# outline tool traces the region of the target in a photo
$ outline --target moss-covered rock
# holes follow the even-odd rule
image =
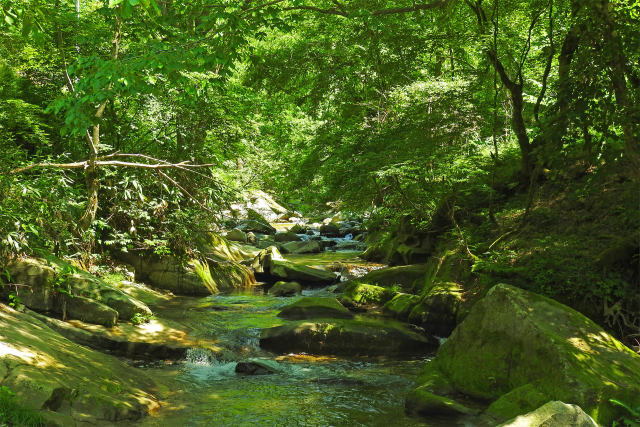
[[[558,401],[552,401],[527,414],[518,417],[505,423],[500,425],[500,427],[551,427],[555,426],[562,427],[566,426],[577,427],[598,427],[598,424],[577,405],[573,405]]]
[[[284,261],[284,259],[280,253],[277,247],[272,245],[267,247],[259,252],[255,257],[251,265],[253,269],[256,273],[264,273],[269,274],[270,266],[273,261]]]
[[[341,232],[339,228],[336,224],[332,223],[328,223],[330,224],[323,224],[320,228],[320,235],[328,237],[339,237],[341,236]]]
[[[345,288],[342,295],[339,297],[341,302],[346,305],[381,305],[392,299],[396,294],[397,292],[387,288],[355,282],[350,282]]]
[[[412,310],[420,301],[420,296],[411,294],[402,293],[398,293],[389,301],[384,306],[384,312],[399,320],[407,321]]]
[[[326,318],[352,318],[353,314],[349,310],[339,303],[337,299],[326,297],[306,297],[300,299],[292,304],[284,307],[278,315],[279,317],[298,320],[303,319]]]
[[[483,299],[474,305],[469,314],[440,348],[435,359],[427,365],[426,372],[418,381],[418,387],[432,393],[449,396],[434,390],[434,378],[444,378],[453,390],[483,401],[495,401],[490,407],[491,415],[504,420],[526,413],[538,407],[541,401],[559,400],[579,405],[600,424],[609,424],[622,414],[622,410],[610,403],[609,399],[614,398],[635,407],[640,405],[640,356],[627,348],[593,322],[579,313],[551,299],[507,285],[500,284],[492,288]]]
[[[410,291],[413,287],[415,282],[424,280],[426,269],[426,264],[416,264],[414,265],[409,265],[383,268],[371,271],[361,278],[362,282],[385,287],[396,285],[400,286],[403,290]]]
[[[456,326],[458,308],[462,299],[462,287],[456,283],[450,282],[441,282],[434,285],[418,304],[413,307],[408,317],[409,322],[421,326],[428,332],[435,335],[444,337],[449,336]]]
[[[302,322],[280,326],[263,330],[261,334],[260,345],[265,349],[278,352],[305,352],[313,354],[358,355],[395,355],[424,354],[435,349],[438,341],[423,336],[414,332],[399,324],[386,323],[362,320],[344,320],[332,319],[314,322]]]
[[[0,376],[3,386],[8,386],[27,407],[38,411],[57,425],[77,425],[84,424],[107,425],[138,420],[152,410],[160,407],[151,391],[158,387],[144,372],[134,369],[116,358],[76,344],[63,337],[29,314],[17,312],[0,303]]]
[[[253,272],[246,266],[238,263],[229,261],[230,262],[209,262],[208,265],[211,276],[219,291],[227,291],[237,289],[243,289],[248,288],[256,283],[256,282]]]
[[[239,229],[233,229],[228,232],[227,233],[225,237],[228,241],[234,241],[243,243],[247,243],[248,239],[247,237],[247,233]]]
[[[25,286],[18,294],[23,304],[27,307],[37,311],[59,314],[70,318],[108,326],[113,326],[119,318],[126,321],[137,315],[151,315],[151,310],[143,303],[97,277],[85,272],[54,256],[47,256],[47,259],[29,258],[14,260],[7,267],[11,281]]]
[[[333,273],[329,271],[292,263],[291,262],[274,260],[272,259],[269,265],[269,273],[272,277],[288,281],[297,281],[306,285],[327,286],[337,281],[337,276]]]
[[[301,293],[301,286],[298,282],[292,281],[293,282],[278,281],[269,289],[268,294],[274,296],[282,297],[293,296]]]
[[[282,247],[283,251],[286,251],[286,253],[295,254],[318,253],[322,252],[323,248],[321,242],[312,240],[307,241],[293,241],[283,244]]]
[[[290,231],[286,232],[284,232],[276,233],[274,237],[275,241],[278,242],[298,242],[302,240],[302,238],[295,233]]]

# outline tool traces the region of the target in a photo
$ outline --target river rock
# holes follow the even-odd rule
[[[420,303],[414,306],[408,317],[409,322],[422,327],[428,332],[436,336],[445,337],[449,336],[456,326],[457,320],[458,309],[462,300],[463,288],[456,283],[450,282],[441,282],[433,285],[426,295],[421,299]]]
[[[403,326],[364,320],[333,319],[321,321],[306,321],[265,329],[261,332],[260,345],[265,349],[282,353],[295,352],[304,352],[313,354],[356,355],[396,355],[425,354],[437,348],[437,341],[411,331]]]
[[[549,401],[560,400],[577,404],[600,424],[608,425],[625,413],[624,409],[612,404],[609,399],[616,399],[634,407],[640,406],[640,356],[626,347],[585,316],[556,301],[509,285],[500,284],[493,287],[484,298],[477,302],[439,350],[435,358],[427,364],[418,381],[418,386],[407,396],[407,410],[429,416],[431,412],[421,396],[430,393],[455,399],[455,392],[484,402],[493,401],[485,411],[499,420],[506,420],[531,411]]]
[[[301,224],[296,224],[292,227],[291,227],[289,231],[296,234],[306,234],[309,230],[305,225]]]
[[[412,310],[420,301],[420,296],[411,294],[402,293],[398,293],[389,301],[384,306],[384,312],[399,320],[407,321]]]
[[[277,317],[296,320],[320,318],[351,318],[354,316],[349,310],[339,303],[337,299],[328,297],[305,297],[283,308]]]
[[[276,229],[267,222],[260,221],[248,219],[249,220],[244,220],[239,222],[237,228],[242,230],[246,232],[251,232],[269,235],[276,233]]]
[[[284,261],[284,259],[280,253],[277,247],[272,245],[260,251],[255,257],[251,265],[253,269],[256,273],[266,273],[268,274],[270,270],[270,266],[273,261]]]
[[[281,233],[276,233],[274,237],[276,242],[297,242],[302,240],[302,238],[295,233],[293,232],[279,232]]]
[[[345,288],[342,295],[340,297],[340,302],[346,306],[365,305],[377,304],[380,305],[385,303],[390,300],[395,296],[396,292],[386,288],[355,282],[350,282]]]
[[[14,260],[7,267],[12,283],[21,285],[18,289],[18,296],[23,304],[27,307],[40,312],[49,312],[97,324],[112,326],[116,324],[118,319],[129,320],[136,315],[151,315],[151,311],[145,304],[126,294],[119,289],[90,274],[73,267],[62,260],[52,256],[49,260],[30,258]],[[8,292],[11,287],[4,287],[0,292]]]
[[[273,277],[288,281],[297,281],[305,285],[326,286],[331,284],[337,281],[337,276],[333,273],[328,271],[284,261],[272,260],[269,266],[269,274]]]
[[[274,368],[267,363],[257,360],[253,360],[251,361],[243,362],[239,362],[236,364],[235,371],[236,373],[246,375],[264,375],[273,374],[277,372]]]
[[[268,294],[273,296],[282,297],[294,296],[295,295],[300,294],[302,289],[300,284],[297,282],[290,282],[278,281],[269,289]]]
[[[411,290],[413,287],[415,282],[423,280],[426,274],[426,264],[415,264],[413,265],[409,265],[392,267],[388,267],[371,271],[361,278],[362,282],[385,287],[396,285],[400,286],[404,290]]]
[[[239,229],[235,228],[231,230],[225,236],[227,240],[231,241],[235,241],[245,243],[247,243],[247,233]]]
[[[247,195],[248,200],[246,205],[247,207],[247,214],[251,216],[251,211],[258,213],[260,217],[269,222],[276,222],[281,216],[286,214],[288,210],[279,204],[268,194],[263,191],[259,190],[258,191],[254,191]]]
[[[321,243],[313,240],[307,241],[294,241],[286,243],[281,247],[288,253],[295,254],[318,253],[322,252],[323,248]]]
[[[55,425],[78,425],[82,424],[109,425],[139,420],[151,411],[160,407],[151,390],[158,389],[151,378],[142,371],[132,368],[115,357],[91,350],[68,340],[29,314],[17,312],[0,303],[0,329],[2,336],[0,343],[0,376],[3,386],[9,387],[24,405],[41,413]]]
[[[332,223],[328,223],[330,224],[323,224],[320,228],[320,235],[327,237],[341,237],[340,230],[338,226]]]
[[[577,405],[567,404],[560,401],[552,401],[529,413],[519,416],[512,420],[500,425],[500,427],[563,427],[567,426],[578,427],[598,427],[598,424]]]
[[[224,262],[216,262],[211,260],[208,264],[211,276],[219,292],[220,291],[228,291],[248,288],[257,282],[251,269],[239,263],[230,261]]]

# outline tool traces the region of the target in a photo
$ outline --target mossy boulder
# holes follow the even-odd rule
[[[0,376],[3,385],[15,392],[19,401],[29,408],[40,412],[54,425],[109,425],[136,421],[160,406],[151,391],[158,387],[144,372],[131,367],[116,358],[74,343],[63,337],[29,314],[18,312],[0,303]]]
[[[414,306],[408,317],[409,322],[421,326],[428,332],[435,335],[444,337],[449,336],[456,326],[457,313],[462,299],[462,295],[463,291],[461,286],[453,282],[441,282],[434,285],[429,291],[426,296],[421,299],[420,303]]]
[[[225,237],[228,241],[234,241],[243,243],[247,243],[247,233],[239,229],[233,229],[228,232],[227,233]]]
[[[333,223],[328,223],[330,224],[323,224],[320,228],[320,234],[321,236],[330,237],[340,237],[341,233],[340,229],[337,225]]]
[[[371,271],[361,278],[362,282],[385,287],[396,285],[400,286],[404,290],[410,290],[413,288],[415,281],[423,281],[426,271],[426,264],[416,264],[414,265],[409,265],[392,267],[388,267]]]
[[[318,253],[322,252],[323,248],[321,242],[312,240],[307,241],[293,241],[283,244],[282,247],[283,251],[286,251],[286,253],[295,254]]]
[[[558,400],[578,405],[599,423],[608,425],[625,411],[612,404],[609,399],[613,398],[635,407],[640,405],[640,356],[626,347],[585,316],[551,299],[508,285],[501,284],[493,287],[486,296],[474,305],[467,316],[440,348],[434,360],[429,363],[418,381],[417,389],[448,397],[454,391],[485,402],[493,402],[486,412],[503,421],[536,409],[542,401]],[[407,407],[415,405],[411,394],[407,400]]]
[[[205,241],[202,245],[202,253],[207,257],[219,261],[227,261],[240,262],[251,258],[255,255],[251,251],[247,251],[245,247],[241,246],[238,242],[234,242],[216,233],[211,232],[205,235]]]
[[[598,424],[577,405],[567,404],[560,401],[553,401],[547,403],[533,411],[500,425],[500,427],[551,427],[555,426],[562,427],[566,426],[577,427],[598,427]]]
[[[269,274],[270,266],[273,261],[284,261],[284,259],[276,246],[271,245],[264,249],[259,252],[255,257],[253,261],[251,266],[256,273],[264,273]]]
[[[325,297],[305,297],[282,309],[278,316],[287,319],[292,319],[297,320],[304,319],[327,318],[351,318],[355,316],[335,298]]]
[[[291,232],[297,234],[306,234],[309,229],[304,225],[300,224],[296,224],[288,230]]]
[[[393,298],[384,305],[384,312],[399,320],[407,321],[412,310],[420,301],[420,296],[406,293],[397,293]]]
[[[275,241],[278,242],[297,242],[302,241],[302,238],[295,233],[293,232],[287,231],[289,232],[284,232],[276,233],[274,237]]]
[[[272,259],[269,265],[269,274],[275,278],[287,281],[297,281],[305,285],[326,286],[332,284],[337,281],[337,276],[332,272],[311,267],[297,264],[285,261],[280,261]]]
[[[260,346],[271,351],[286,353],[291,352],[304,352],[313,354],[356,355],[367,355],[371,356],[384,355],[396,356],[428,353],[437,347],[437,341],[414,332],[400,324],[365,320],[329,319],[320,321],[306,321],[265,329],[261,333]]]
[[[293,282],[278,281],[269,289],[268,294],[273,296],[284,297],[293,296],[301,293],[301,286],[298,282],[292,281]]]
[[[392,299],[397,292],[387,288],[355,282],[352,282],[344,288],[343,294],[340,297],[340,301],[344,304],[349,306],[358,305],[381,305]]]
[[[211,276],[219,291],[226,291],[238,289],[245,289],[250,287],[256,283],[254,275],[250,268],[236,262],[216,262],[210,261],[208,263]]]
[[[27,307],[40,312],[47,312],[106,326],[114,326],[118,319],[128,320],[137,315],[151,315],[151,310],[143,303],[125,293],[116,287],[53,256],[48,256],[47,259],[25,258],[12,261],[7,267],[11,282],[22,285],[18,290],[18,295],[22,303]],[[5,287],[2,292],[6,293],[10,287]]]

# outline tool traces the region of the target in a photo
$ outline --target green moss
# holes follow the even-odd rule
[[[500,419],[508,419],[513,417],[513,414],[524,414],[534,410],[546,403],[550,399],[546,395],[539,390],[540,385],[535,383],[528,383],[505,394],[495,401],[487,408],[486,412],[491,415]]]
[[[34,426],[43,426],[45,423],[43,416],[37,412],[20,404],[15,395],[8,387],[2,386],[0,389],[0,424],[5,425],[5,423],[12,425],[29,427]]]
[[[362,304],[383,304],[393,298],[398,293],[393,290],[378,286],[370,285],[361,283],[353,282],[346,287],[340,299],[343,303]]]
[[[391,300],[386,303],[384,307],[384,311],[388,313],[395,318],[402,320],[407,320],[412,309],[418,304],[420,300],[419,296],[410,294],[402,293],[397,293]]]

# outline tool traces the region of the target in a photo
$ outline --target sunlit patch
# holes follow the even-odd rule
[[[3,342],[0,342],[0,356],[4,357],[5,356],[14,356],[23,359],[27,359],[32,360],[36,358],[35,354],[31,352],[15,348]]]
[[[165,329],[163,325],[157,321],[155,320],[151,320],[150,322],[142,324],[138,326],[138,331],[142,333],[152,334],[153,333],[157,333],[162,331]]]

